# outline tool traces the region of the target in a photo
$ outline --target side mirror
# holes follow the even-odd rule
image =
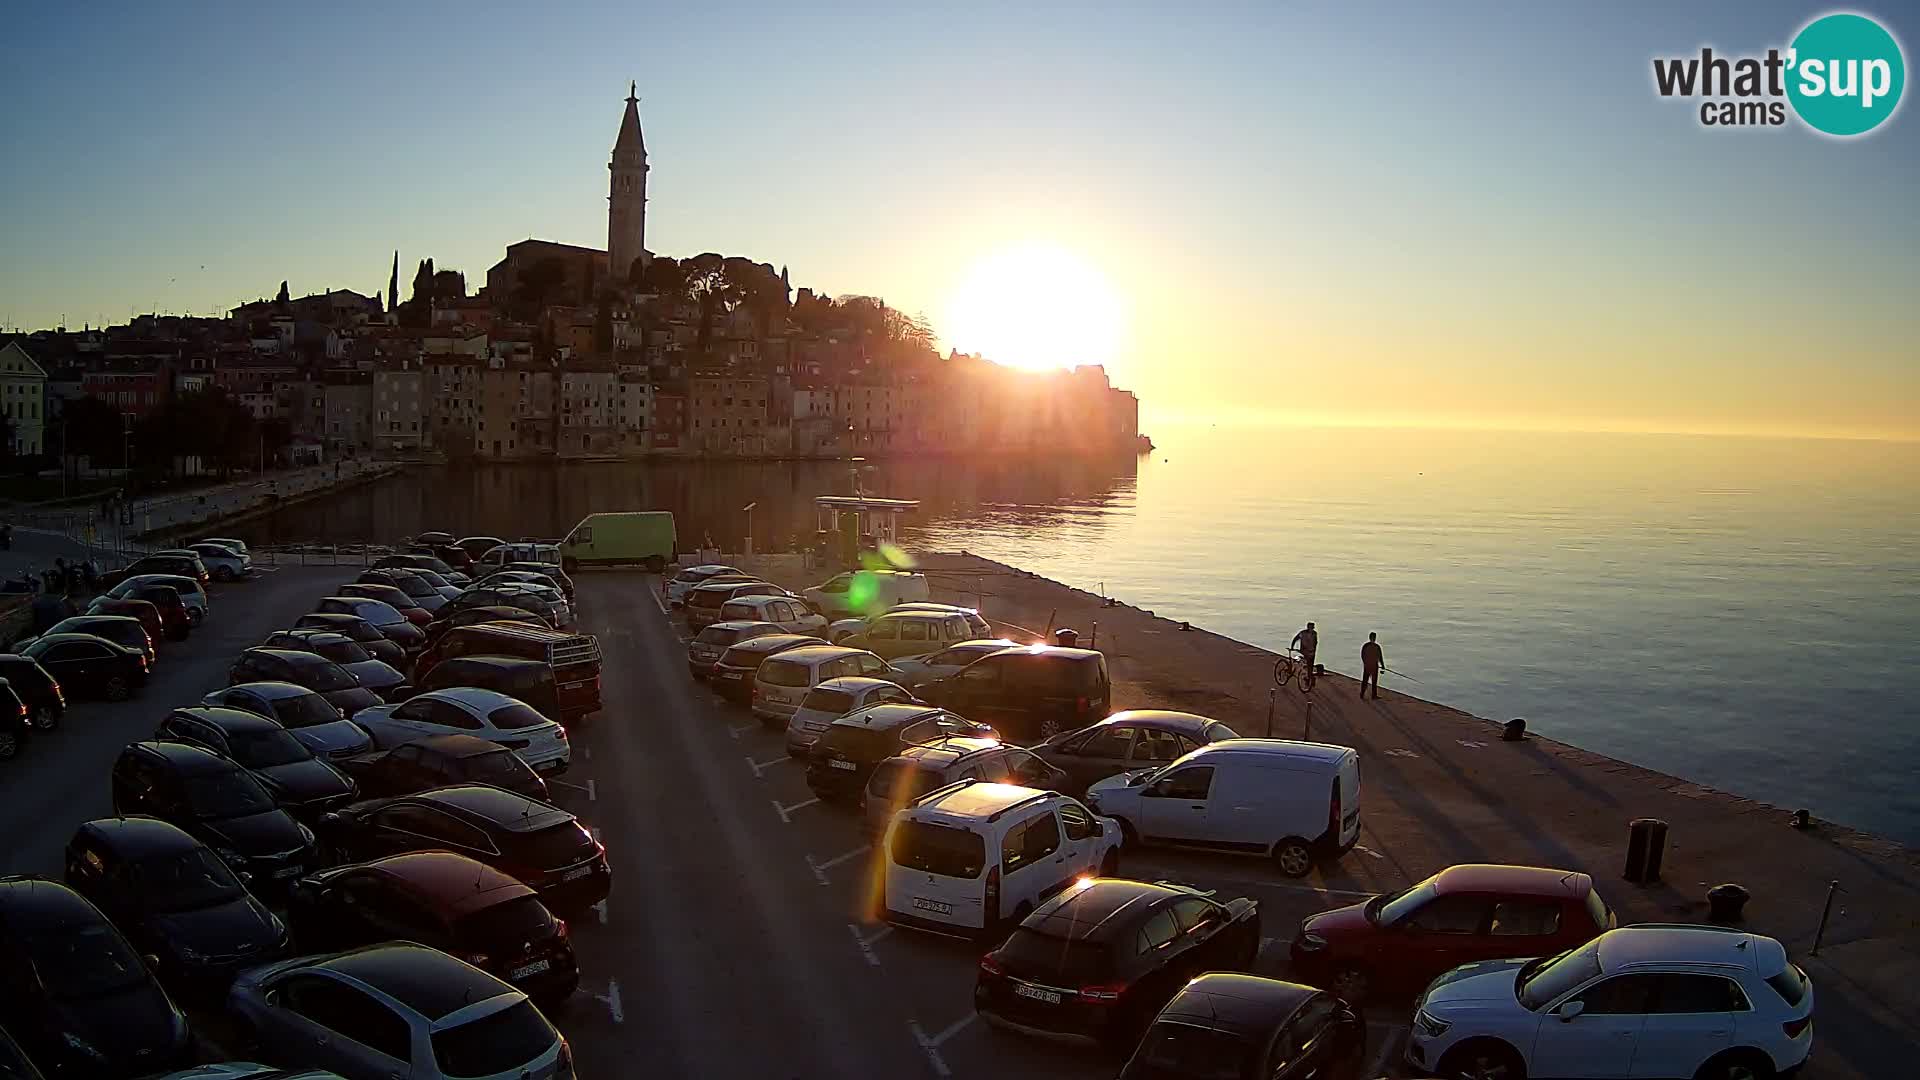
[[[1570,1022],[1584,1013],[1584,1002],[1577,1000],[1564,1002],[1556,1011],[1556,1014],[1563,1023]]]

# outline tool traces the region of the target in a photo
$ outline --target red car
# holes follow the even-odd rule
[[[1595,890],[1591,876],[1576,871],[1506,865],[1466,864],[1449,868],[1402,891],[1311,916],[1303,922],[1291,946],[1292,977],[1327,988],[1352,1003],[1375,992],[1418,991],[1441,974],[1459,965],[1488,960],[1547,956],[1583,944],[1616,925],[1616,916]]]

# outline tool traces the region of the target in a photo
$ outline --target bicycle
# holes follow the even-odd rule
[[[1315,679],[1313,667],[1297,649],[1291,647],[1277,657],[1273,675],[1276,686],[1284,687],[1297,676],[1300,680],[1303,691],[1311,692]]]

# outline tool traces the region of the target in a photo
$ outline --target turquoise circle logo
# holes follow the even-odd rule
[[[1824,16],[1805,26],[1791,43],[1787,61],[1790,73],[1787,91],[1793,109],[1806,124],[1825,134],[1844,137],[1859,135],[1871,131],[1891,116],[1899,104],[1904,87],[1904,58],[1897,40],[1875,20],[1857,14],[1843,13]]]

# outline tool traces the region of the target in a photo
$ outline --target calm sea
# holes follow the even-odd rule
[[[1920,791],[1911,783],[1920,746],[1920,574],[1920,444],[1671,436],[1201,427],[1155,431],[1161,449],[1126,462],[877,463],[858,472],[866,493],[924,500],[908,544],[923,550],[967,549],[1263,646],[1282,647],[1308,618],[1318,623],[1323,661],[1353,671],[1367,631],[1379,632],[1390,666],[1415,678],[1395,688],[1498,719],[1525,717],[1541,733],[1690,779],[1920,844]],[[591,509],[667,507],[679,515],[681,536],[735,546],[748,521],[763,548],[812,530],[811,496],[849,491],[852,469],[843,464],[579,465],[423,471],[330,500],[292,508],[248,530],[249,540],[388,538],[427,528],[506,535],[558,535]]]

